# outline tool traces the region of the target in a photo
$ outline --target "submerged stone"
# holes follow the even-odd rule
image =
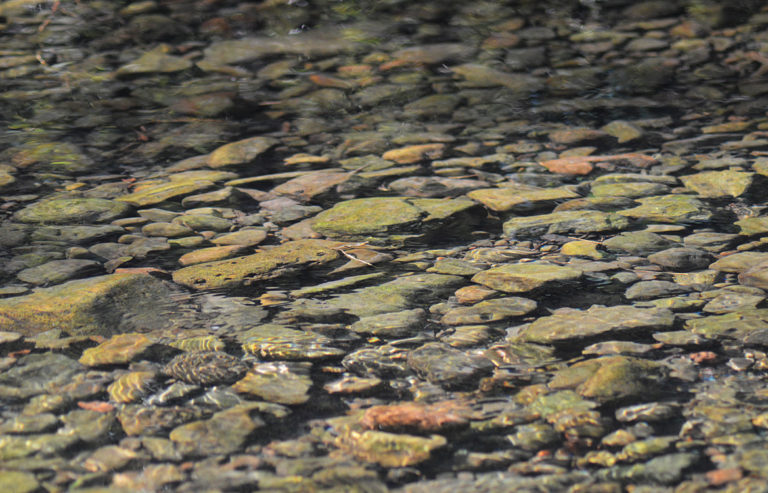
[[[404,467],[413,466],[425,461],[431,457],[432,452],[447,445],[447,439],[439,435],[433,435],[429,437],[424,437],[402,434],[396,434],[378,431],[348,431],[337,438],[336,445],[357,458],[364,461],[377,463],[384,467]]]
[[[290,242],[243,257],[199,264],[179,269],[173,273],[173,280],[178,283],[199,290],[237,287],[284,276],[299,270],[319,266],[337,259],[341,255],[334,247],[341,246],[338,242],[310,239]]]
[[[96,347],[86,349],[80,359],[79,362],[87,366],[93,366],[119,364],[124,364],[130,362],[134,358],[148,350],[153,344],[152,340],[141,334],[127,333],[114,336]]]
[[[542,261],[535,261],[523,263],[502,265],[479,273],[472,277],[472,281],[493,289],[509,293],[525,293],[536,289],[552,287],[565,283],[575,282],[582,277],[582,271],[576,268],[554,264]]]
[[[168,319],[168,308],[174,304],[170,297],[177,292],[170,285],[149,275],[141,274],[121,273],[73,281],[49,288],[38,288],[28,295],[0,300],[0,320],[5,328],[29,335],[33,335],[55,328],[62,329],[74,335],[108,335],[127,331],[138,325],[143,325],[142,329],[163,327],[174,321]]]
[[[533,216],[514,217],[505,222],[503,226],[504,234],[509,237],[521,239],[532,238],[545,234],[581,234],[605,232],[620,230],[627,228],[630,223],[628,219],[618,214],[587,210],[571,210]]]
[[[705,203],[696,198],[689,195],[664,195],[636,199],[641,205],[634,208],[619,211],[618,214],[636,219],[650,222],[673,223],[706,223],[712,219],[713,213]]]
[[[208,156],[207,163],[209,167],[216,168],[249,163],[279,142],[275,139],[266,137],[254,137],[227,144],[216,149]]]
[[[14,220],[24,223],[43,223],[54,224],[107,222],[127,214],[131,209],[130,205],[119,202],[105,199],[93,198],[60,198],[49,200],[42,200],[24,208],[13,215]]]
[[[293,405],[303,404],[309,400],[309,391],[313,383],[309,373],[311,363],[296,363],[272,362],[254,365],[243,378],[231,387],[237,392],[256,396],[266,401],[280,404]]]
[[[562,309],[547,317],[541,317],[526,327],[518,334],[517,338],[526,342],[550,343],[624,332],[665,330],[671,328],[675,319],[674,314],[667,309],[639,308],[627,305],[609,307],[593,306],[584,311],[572,309]]]
[[[408,353],[408,365],[422,377],[431,382],[442,386],[451,389],[472,387],[481,377],[487,375],[493,368],[492,362],[484,357],[475,355],[471,355],[441,343],[429,343]]]
[[[445,313],[441,319],[441,323],[452,326],[457,325],[465,325],[495,322],[525,315],[531,312],[537,308],[537,303],[530,299],[518,297],[506,297],[482,301],[471,306],[452,308]]]
[[[266,324],[255,327],[244,332],[239,336],[243,344],[243,350],[248,353],[258,355],[264,358],[286,360],[313,360],[344,356],[344,351],[331,345],[332,340],[328,337],[309,331],[303,331],[273,324]]]
[[[180,451],[186,455],[202,457],[214,454],[230,454],[239,450],[245,445],[250,433],[266,424],[259,416],[251,416],[251,412],[259,407],[258,403],[246,403],[214,414],[210,419],[188,423],[177,427],[171,431],[169,438],[176,443]]]
[[[356,332],[370,334],[381,337],[405,337],[417,332],[424,326],[426,319],[426,312],[420,308],[409,310],[405,310],[397,312],[386,313],[364,317],[350,326],[350,329]]]
[[[204,386],[231,383],[237,380],[249,368],[240,359],[220,351],[195,351],[193,352],[186,352],[176,356],[163,368],[163,372],[172,377],[185,382]]]
[[[686,320],[685,329],[695,334],[704,336],[711,339],[731,339],[744,340],[759,333],[763,332],[768,324],[768,309],[760,308],[741,310],[717,316],[713,315],[701,318]]]

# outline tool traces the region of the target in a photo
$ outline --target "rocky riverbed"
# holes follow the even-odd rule
[[[257,491],[294,492],[720,492],[768,491],[768,209],[768,8],[760,2],[582,0],[493,2],[222,0],[70,1],[0,1],[0,367],[0,492]]]

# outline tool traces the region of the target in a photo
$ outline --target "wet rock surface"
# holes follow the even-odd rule
[[[0,463],[0,491],[427,491],[765,491],[768,487],[765,431],[768,427],[768,203],[768,117],[768,10],[762,2],[666,1],[425,2],[42,1],[0,1]]]

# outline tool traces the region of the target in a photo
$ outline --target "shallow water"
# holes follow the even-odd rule
[[[483,491],[761,491],[768,488],[764,431],[768,426],[765,291],[768,287],[766,232],[768,10],[759,2],[656,1],[462,2],[44,2],[0,1],[0,331],[0,491],[424,491],[468,489]]]

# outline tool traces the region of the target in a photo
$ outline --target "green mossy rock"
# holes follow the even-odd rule
[[[533,216],[514,217],[504,223],[503,230],[506,236],[514,238],[533,238],[545,234],[583,234],[621,230],[629,227],[630,223],[628,219],[616,213],[610,213],[588,210],[571,210]]]
[[[706,204],[693,196],[685,195],[664,195],[636,199],[642,205],[629,209],[619,211],[617,214],[645,221],[667,223],[705,223],[712,219],[713,213]]]
[[[283,276],[296,271],[328,263],[340,257],[339,251],[333,248],[339,247],[342,243],[332,241],[308,239],[290,242],[243,257],[199,264],[179,269],[172,274],[174,282],[196,289],[201,290],[236,287]]]
[[[522,293],[545,287],[578,280],[582,275],[582,271],[573,267],[563,266],[541,261],[502,265],[479,273],[472,277],[472,281],[496,290],[511,293]]]
[[[168,322],[167,304],[171,294],[175,292],[170,285],[149,275],[122,273],[72,281],[51,288],[38,288],[30,295],[0,300],[0,323],[4,328],[30,336],[53,329],[61,329],[73,335],[108,335],[128,331],[133,324],[142,325],[144,330],[164,327]],[[132,315],[125,319],[124,315]]]
[[[20,210],[14,214],[14,220],[24,223],[46,223],[50,224],[89,223],[107,222],[127,214],[131,209],[130,205],[112,200],[93,198],[61,198],[37,202]]]

